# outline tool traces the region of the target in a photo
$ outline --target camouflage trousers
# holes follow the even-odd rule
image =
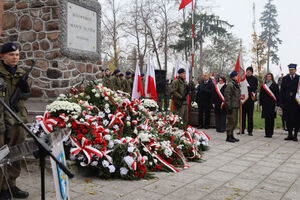
[[[21,172],[21,161],[17,161],[15,162],[14,162],[9,166],[6,167],[6,172],[5,172],[7,180],[8,183],[10,187],[12,187],[16,186],[16,179],[20,176]],[[25,131],[22,126],[14,125],[16,126],[12,126],[9,131],[11,138],[8,145],[11,147],[12,146],[19,144],[24,143],[26,135]],[[2,181],[2,190],[7,190],[8,188],[7,184]]]
[[[174,114],[175,113],[183,119],[184,123],[188,122],[187,121],[187,114],[188,116],[187,109],[187,105],[182,105],[181,107],[177,106],[179,107],[175,106],[174,110]]]
[[[226,130],[228,134],[232,135],[235,128],[236,128],[238,120],[238,110],[240,109],[236,108],[233,108],[231,113],[229,114],[228,112],[226,116],[227,120],[226,126]]]

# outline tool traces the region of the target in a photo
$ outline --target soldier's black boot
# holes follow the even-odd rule
[[[5,190],[1,191],[0,195],[0,199],[3,200],[11,200],[11,196],[9,190]]]
[[[288,137],[287,137],[283,140],[293,140],[293,137],[292,130],[289,130],[288,133]]]
[[[236,138],[232,135],[232,138],[236,141],[234,142],[239,142],[240,140]]]
[[[294,132],[294,136],[293,141],[298,141],[297,134],[298,134],[298,130],[295,130]]]
[[[229,142],[234,143],[235,141],[235,140],[232,135],[228,135],[231,133],[228,134],[228,132],[227,132],[227,136],[226,141]]]
[[[27,198],[29,195],[29,193],[25,191],[23,191],[17,187],[15,186],[11,188],[11,191],[14,198],[18,198],[23,199]]]

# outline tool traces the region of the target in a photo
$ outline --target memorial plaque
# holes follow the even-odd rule
[[[68,18],[67,22],[68,30],[67,40],[68,40],[67,44],[68,48],[73,48],[75,49],[96,52],[97,38],[97,23],[96,12],[87,9],[72,3],[68,2]]]
[[[98,60],[102,58],[100,57],[101,51],[101,8],[99,3],[95,1],[87,0],[60,0],[61,7],[60,8],[60,23],[61,31],[60,36],[61,50],[62,54],[70,58],[77,60]]]

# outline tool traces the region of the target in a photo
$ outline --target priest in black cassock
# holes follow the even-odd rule
[[[289,69],[289,74],[283,77],[280,92],[280,105],[283,110],[284,110],[284,114],[286,119],[288,132],[288,137],[284,139],[286,140],[291,140],[298,141],[297,136],[300,126],[300,107],[295,98],[299,85],[299,75],[296,74],[296,69],[297,65],[295,64],[290,64],[288,65]]]

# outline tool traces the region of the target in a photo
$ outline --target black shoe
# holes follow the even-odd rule
[[[240,135],[242,133],[238,132],[237,135]]]
[[[24,199],[28,197],[29,195],[29,193],[25,191],[20,190],[18,187],[15,186],[11,188],[11,191],[14,198],[19,198]]]
[[[293,140],[293,137],[289,137],[289,136],[285,138],[283,139],[285,140]]]
[[[299,138],[295,137],[294,136],[293,141],[298,141],[298,139]]]
[[[236,141],[234,142],[239,142],[240,140],[234,137],[232,138]]]
[[[270,135],[266,135],[265,138],[272,138],[272,136]]]
[[[201,125],[200,125],[196,128],[201,129],[204,127]]]
[[[241,134],[244,134],[244,131],[242,131]]]
[[[205,126],[205,129],[209,129],[209,126]]]
[[[252,132],[249,132],[248,134],[249,136],[253,136]]]
[[[0,196],[0,200],[11,200],[11,198],[9,190],[3,190],[2,192],[1,190]]]
[[[228,135],[226,141],[229,142],[233,143],[236,142],[234,138],[231,136],[228,137]]]

